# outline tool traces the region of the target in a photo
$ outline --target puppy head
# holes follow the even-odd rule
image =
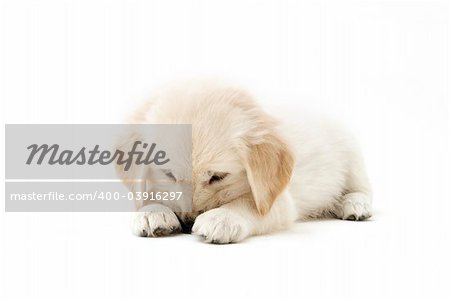
[[[193,205],[195,211],[201,212],[215,208],[239,198],[247,198],[256,208],[260,215],[264,215],[269,212],[274,202],[286,187],[291,177],[294,164],[294,157],[287,143],[278,130],[278,122],[267,114],[255,104],[250,95],[239,89],[219,87],[209,94],[202,97],[197,94],[196,115],[192,120],[193,128]]]
[[[256,209],[261,216],[269,212],[274,202],[286,187],[290,180],[294,163],[293,155],[289,147],[280,135],[271,127],[274,122],[268,119],[259,121],[257,127],[242,123],[246,127],[241,136],[231,137],[226,134],[217,134],[214,146],[208,146],[208,152],[203,151],[204,145],[200,142],[194,143],[194,148],[199,146],[203,149],[194,151],[198,153],[203,152],[194,160],[193,191],[193,205],[196,210],[201,212],[215,208],[239,198],[247,198]]]
[[[160,94],[151,106],[151,110],[144,114],[144,123],[192,123],[192,174],[189,179],[192,186],[192,205],[193,209],[191,213],[180,213],[180,218],[184,221],[190,222],[200,213],[221,206],[239,198],[243,198],[253,205],[259,214],[264,215],[268,213],[276,199],[286,187],[291,177],[294,164],[294,157],[289,147],[277,129],[278,123],[258,107],[247,93],[238,88],[211,83],[206,84],[189,84],[189,87],[171,89]],[[165,175],[176,182],[186,182],[186,175],[181,168],[166,171]]]

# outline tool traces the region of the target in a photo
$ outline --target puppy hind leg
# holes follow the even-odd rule
[[[370,201],[370,197],[366,193],[360,192],[353,192],[347,194],[343,196],[342,201],[342,205],[341,207],[342,211],[341,215],[343,220],[349,220],[360,221],[368,219],[372,216],[372,210]]]
[[[357,156],[357,160],[352,163],[348,174],[345,192],[340,199],[335,209],[335,213],[337,217],[346,220],[362,221],[371,217],[372,215],[372,200],[370,186],[361,157]]]

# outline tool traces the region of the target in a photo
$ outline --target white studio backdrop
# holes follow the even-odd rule
[[[448,212],[450,208],[450,143],[449,68],[450,2],[446,1],[146,1],[39,1],[3,0],[0,6],[0,94],[3,123],[122,123],[130,111],[147,98],[155,88],[168,81],[194,76],[219,76],[246,86],[271,111],[293,122],[304,108],[331,115],[347,124],[360,141],[373,185],[375,214],[372,221],[365,223],[326,221],[300,223],[289,232],[251,239],[242,244],[215,247],[202,244],[196,238],[184,236],[155,241],[130,237],[127,214],[1,213],[2,298],[101,297],[214,297],[247,296],[369,298],[408,296],[443,298],[449,296],[445,283],[449,276]],[[4,130],[2,126],[0,153],[4,155]]]

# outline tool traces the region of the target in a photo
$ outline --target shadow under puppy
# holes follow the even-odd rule
[[[135,214],[132,226],[135,235],[147,237],[156,237],[193,229],[192,233],[203,237],[209,243],[229,243],[238,242],[248,237],[286,228],[299,219],[328,216],[351,220],[363,220],[371,217],[371,191],[358,148],[350,135],[333,123],[325,120],[302,120],[294,125],[278,121],[259,107],[250,94],[241,88],[216,81],[190,81],[165,87],[135,112],[129,122],[136,124],[192,124],[192,160],[186,159],[185,163],[193,163],[184,167],[180,162],[178,168],[160,173],[173,180],[174,184],[189,184],[192,188],[192,212],[174,212],[169,206],[153,203],[144,206],[142,201],[136,202],[138,210]],[[128,174],[118,167],[119,174],[126,182]],[[136,190],[134,184],[127,184],[131,190]]]

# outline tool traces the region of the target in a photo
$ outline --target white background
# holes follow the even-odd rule
[[[218,75],[239,82],[255,93],[262,102],[290,112],[292,119],[303,107],[331,114],[348,124],[360,140],[373,186],[375,215],[371,221],[361,223],[333,220],[298,223],[289,231],[250,239],[241,244],[218,246],[204,244],[194,236],[184,235],[160,239],[137,238],[130,235],[128,214],[60,213],[1,213],[1,298],[238,298],[242,297],[271,298],[384,298],[388,297],[449,298],[449,241],[450,179],[449,64],[450,4],[445,1],[146,1],[11,1],[0,2],[1,41],[0,90],[3,123],[121,123],[133,108],[151,94],[152,89],[166,81],[201,74]]]

